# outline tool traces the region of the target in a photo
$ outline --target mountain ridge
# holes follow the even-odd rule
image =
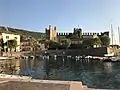
[[[22,38],[22,36],[31,37],[35,39],[41,39],[45,38],[45,33],[32,31],[27,30],[23,29],[20,29],[9,27],[0,26],[0,32],[3,33],[11,33],[20,35]]]

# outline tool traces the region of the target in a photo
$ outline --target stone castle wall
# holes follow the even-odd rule
[[[78,49],[80,50],[75,50],[67,51],[67,54],[70,55],[85,55],[88,56],[86,55],[95,56],[105,56],[103,55],[109,53],[107,52],[107,48],[104,48],[100,47],[98,48],[91,48],[82,50]]]
[[[45,27],[46,39],[50,40],[57,41],[57,40],[67,36],[70,35],[70,36],[77,33],[81,33],[81,36],[90,36],[94,35],[101,36],[105,34],[109,36],[109,32],[107,31],[108,32],[103,32],[99,33],[95,32],[91,33],[91,32],[86,33],[82,33],[82,29],[80,28],[74,28],[73,32],[69,33],[64,32],[60,33],[57,33],[57,31],[56,27],[52,28],[52,27],[50,24],[48,29],[46,28]]]
[[[109,32],[103,32],[99,33],[95,32],[91,33],[92,32],[84,32],[86,33],[82,33],[82,35],[89,35],[87,36],[92,35],[96,35],[100,36],[104,34],[105,34],[109,36]],[[62,33],[57,33],[57,36],[66,36],[70,34],[74,34],[73,33],[69,33],[61,32]]]
[[[75,49],[61,50],[52,50],[46,51],[51,55],[55,55],[53,54],[60,56],[58,55],[63,55],[63,52],[66,52],[66,55],[70,55],[75,56],[84,55],[89,56],[87,55],[96,56],[104,56],[106,54],[110,54],[114,51],[110,48],[108,47],[98,47],[100,48],[96,48],[82,49],[84,50],[79,49]],[[120,51],[120,50],[119,49],[119,51]]]

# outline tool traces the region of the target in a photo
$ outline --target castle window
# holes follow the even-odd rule
[[[9,36],[6,36],[6,39],[9,39]]]
[[[14,38],[17,39],[17,37]]]

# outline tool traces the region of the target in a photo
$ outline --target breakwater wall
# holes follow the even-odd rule
[[[48,80],[44,80],[30,79],[27,77],[23,77],[25,78],[21,77],[21,79],[19,76],[11,75],[0,75],[0,90],[90,90],[87,86],[83,85],[82,84],[81,82],[71,81],[64,81]],[[20,78],[15,78],[18,77]]]
[[[91,48],[80,50],[82,49],[74,49],[60,50],[49,50],[42,52],[38,52],[40,51],[36,52],[36,55],[42,54],[43,55],[51,55],[49,56],[58,55],[59,56],[60,55],[61,56],[68,55],[72,55],[75,56],[73,55],[79,56],[79,55],[83,56],[81,55],[89,56],[87,55],[94,56],[105,56],[103,55],[108,54],[115,53],[116,54],[120,52],[120,50],[118,49],[116,49],[108,47],[101,47],[97,48]]]

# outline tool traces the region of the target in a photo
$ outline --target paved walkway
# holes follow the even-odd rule
[[[17,80],[13,79],[15,80],[7,79],[9,80],[5,79],[0,79],[0,90],[89,90],[86,86],[84,87],[81,82],[64,81],[60,81],[48,80],[29,80],[31,81],[27,80]]]
[[[22,77],[15,75],[10,75],[0,74],[0,90],[88,90],[90,89],[86,86],[82,85],[82,84],[81,82],[71,81],[65,81],[49,80],[42,80],[32,79],[29,77],[24,76]],[[90,90],[92,90],[91,88]]]

